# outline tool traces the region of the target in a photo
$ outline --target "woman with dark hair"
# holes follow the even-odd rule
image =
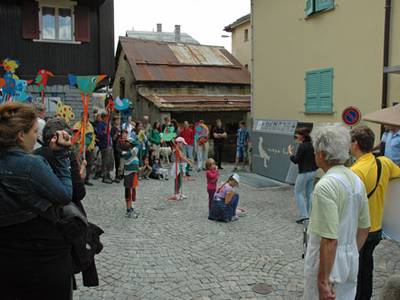
[[[44,158],[30,154],[33,150],[37,137],[38,126],[36,114],[31,106],[18,103],[7,103],[0,106],[0,247],[0,269],[1,295],[2,299],[71,299],[71,282],[72,268],[71,249],[58,229],[55,223],[46,217],[52,210],[53,206],[69,204],[72,198],[72,185],[68,159],[65,155],[64,149],[72,144],[70,136],[66,131],[57,131],[50,139],[49,146],[55,154],[55,167],[53,170]]]
[[[295,141],[300,144],[295,154],[292,144],[288,146],[288,152],[290,156],[290,159],[293,163],[298,164],[299,172],[295,184],[295,198],[300,218],[295,222],[299,224],[303,223],[309,216],[311,200],[311,196],[314,184],[314,178],[316,174],[317,167],[314,155],[314,149],[311,140],[310,133],[310,129],[303,127],[295,130]]]

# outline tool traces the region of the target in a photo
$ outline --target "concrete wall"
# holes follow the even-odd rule
[[[390,43],[389,66],[400,65],[400,0],[392,0],[391,28]],[[389,74],[388,102],[388,106],[391,106],[395,102],[400,103],[400,74]]]
[[[276,1],[252,0],[253,44],[253,98],[252,117],[264,119],[292,119],[304,122],[320,123],[341,121],[341,111],[349,105],[355,105],[365,114],[380,108],[381,100],[383,61],[384,0],[336,0],[334,10],[318,13],[306,18],[304,14],[305,1],[280,0]],[[333,90],[333,114],[304,114],[305,90],[305,71],[330,67],[334,69]],[[397,50],[398,59],[400,64],[400,54]],[[399,36],[400,28],[397,28],[397,37]]]
[[[232,33],[232,53],[239,61],[243,66],[247,65],[251,74],[251,37],[252,35],[250,21],[247,22],[242,24],[235,28]],[[244,39],[244,33],[247,28],[248,32],[248,39],[246,42]]]

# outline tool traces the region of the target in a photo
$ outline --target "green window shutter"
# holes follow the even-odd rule
[[[333,103],[332,99],[333,89],[333,68],[323,69],[310,71],[306,72],[305,83],[305,112],[312,113],[329,113],[333,111]]]
[[[332,112],[333,110],[333,103],[332,99],[333,87],[333,69],[331,68],[329,69],[320,70],[319,75],[320,75],[319,86],[319,111],[322,112]]]
[[[315,0],[315,11],[318,12],[323,10],[332,9],[334,8],[334,0]]]
[[[306,72],[305,83],[305,90],[306,88],[305,97],[305,112],[317,112],[318,110],[318,102],[319,94],[318,96],[319,82],[319,71],[308,71],[310,72]]]
[[[314,0],[306,0],[305,7],[305,15],[307,16],[311,15],[314,11]]]

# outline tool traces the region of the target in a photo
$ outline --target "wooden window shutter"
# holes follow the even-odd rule
[[[319,76],[319,72],[317,71],[308,71],[310,72],[306,72],[305,81],[305,112],[316,112],[318,109],[318,96]]]
[[[86,42],[90,42],[90,11],[88,7],[82,6],[76,6],[74,10],[75,16],[75,40],[77,41]]]
[[[315,0],[315,11],[320,11],[334,8],[334,0]]]
[[[328,69],[324,69],[319,71],[319,79],[320,77],[319,84],[319,112],[332,112],[333,110],[333,103],[332,99],[333,87],[333,70],[334,69],[330,68]]]
[[[314,0],[306,0],[305,5],[305,10],[304,8],[305,14],[306,16],[310,16],[314,11]]]
[[[323,69],[310,71],[306,72],[305,83],[305,112],[312,113],[331,113],[333,110],[333,71],[332,67],[327,69]]]
[[[34,1],[24,1],[22,4],[22,35],[23,39],[39,39],[40,35],[39,26],[39,13],[38,2]]]

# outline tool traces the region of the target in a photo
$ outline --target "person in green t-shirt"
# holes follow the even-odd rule
[[[304,273],[305,277],[304,290],[304,299],[330,299],[353,300],[356,292],[358,265],[358,252],[363,245],[367,237],[370,225],[368,206],[368,201],[365,188],[359,177],[343,165],[349,159],[350,137],[347,129],[338,125],[329,125],[313,130],[312,137],[316,163],[325,173],[316,186],[314,190],[311,208],[310,221],[308,228],[309,240],[305,260]]]

